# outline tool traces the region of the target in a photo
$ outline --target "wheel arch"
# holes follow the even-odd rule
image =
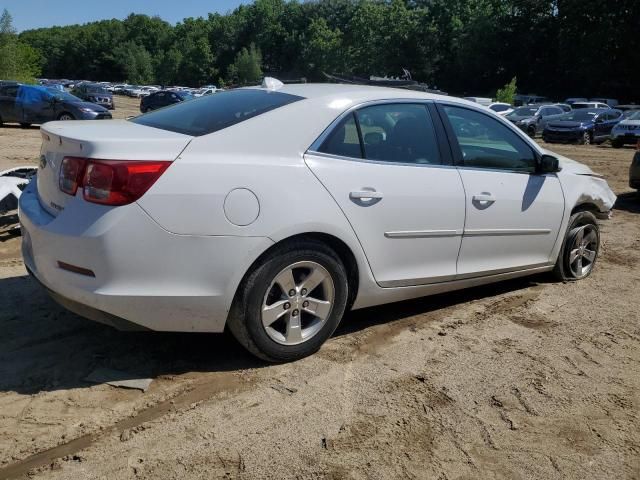
[[[574,215],[576,213],[584,211],[588,211],[592,213],[597,217],[600,213],[599,208],[593,203],[586,201],[582,201],[575,205],[571,211],[570,215]]]
[[[344,265],[347,272],[347,278],[349,290],[349,296],[347,302],[347,311],[351,308],[357,296],[360,283],[360,269],[355,255],[350,247],[342,240],[334,235],[322,232],[312,231],[308,232],[295,234],[279,240],[271,245],[256,258],[245,272],[236,288],[233,298],[232,304],[235,302],[244,284],[246,279],[262,262],[267,257],[274,251],[288,244],[296,243],[305,240],[319,242],[331,248],[338,256]]]

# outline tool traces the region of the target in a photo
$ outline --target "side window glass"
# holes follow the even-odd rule
[[[520,172],[536,172],[536,161],[534,153],[530,146],[514,132],[496,120],[487,115],[468,109],[450,106],[444,106],[444,110],[449,120],[462,155],[464,166],[479,168],[498,169]]]
[[[346,117],[338,124],[324,141],[318,150],[324,153],[340,156],[358,158],[362,158],[362,152],[354,114],[351,114]]]
[[[363,141],[365,159],[399,163],[424,164],[441,164],[437,141],[433,124],[426,106],[422,104],[384,104],[363,108],[357,111],[357,116]]]

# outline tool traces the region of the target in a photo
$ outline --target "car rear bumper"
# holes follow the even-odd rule
[[[146,329],[164,331],[223,332],[235,291],[244,273],[259,254],[271,245],[273,241],[263,237],[200,236],[172,234],[163,229],[137,204],[114,208],[87,203],[79,197],[70,200],[56,218],[43,209],[38,198],[36,182],[31,182],[20,197],[19,212],[23,234],[22,245],[24,262],[30,272],[60,304],[82,316],[123,329]]]

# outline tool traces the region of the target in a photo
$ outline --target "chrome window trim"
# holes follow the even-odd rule
[[[381,160],[373,160],[353,157],[349,157],[310,150],[305,153],[305,155],[328,158],[345,161],[373,164],[378,164],[388,166],[411,167],[418,167],[455,169],[456,165],[438,164],[428,164],[396,162]]]

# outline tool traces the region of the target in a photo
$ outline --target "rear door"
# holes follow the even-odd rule
[[[551,253],[557,237],[564,211],[564,198],[559,180],[555,174],[538,175],[536,154],[531,146],[508,126],[493,117],[477,110],[455,105],[443,104],[439,109],[449,136],[452,149],[466,192],[466,219],[457,269],[460,278],[491,274],[545,265],[551,261]]]
[[[314,144],[305,156],[306,163],[334,198],[350,222],[365,252],[376,280],[383,287],[416,285],[451,280],[456,276],[456,261],[460,245],[465,213],[465,197],[460,175],[451,163],[449,149],[439,146],[436,133],[439,128],[442,132],[439,138],[445,140],[442,125],[434,120],[427,105],[423,103],[394,103],[366,106],[349,113]]]

